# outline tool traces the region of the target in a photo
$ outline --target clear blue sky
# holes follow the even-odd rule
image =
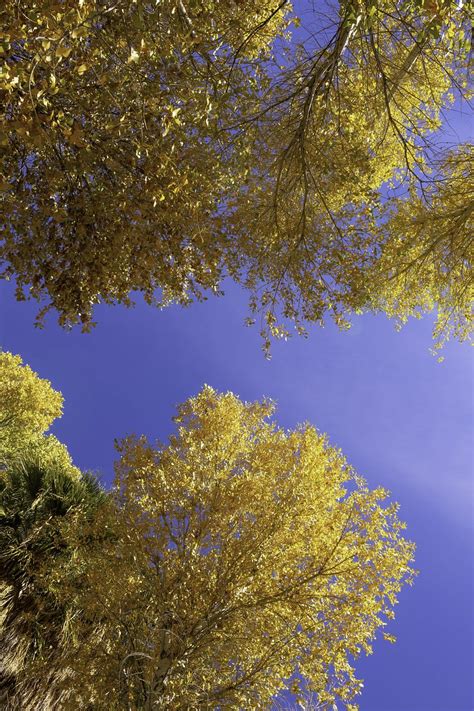
[[[231,390],[247,401],[267,395],[278,402],[277,420],[285,428],[306,420],[324,431],[372,486],[384,485],[401,504],[401,516],[408,524],[407,535],[418,544],[416,566],[421,570],[414,587],[403,591],[391,631],[399,637],[396,645],[376,642],[374,655],[357,663],[359,673],[365,680],[361,711],[471,711],[474,707],[472,683],[473,575],[473,473],[471,444],[473,414],[471,353],[468,345],[452,344],[446,350],[446,361],[440,365],[430,354],[431,319],[413,322],[398,334],[384,317],[361,316],[349,332],[339,332],[332,327],[312,330],[309,340],[298,338],[274,345],[271,363],[262,358],[257,330],[243,327],[247,298],[233,285],[225,297],[184,309],[173,307],[163,312],[141,305],[132,310],[107,307],[97,309],[98,327],[90,334],[60,331],[51,317],[44,332],[33,329],[34,304],[14,302],[11,285],[0,284],[0,342],[5,350],[21,354],[25,361],[65,395],[65,414],[53,431],[68,445],[78,466],[100,472],[105,482],[111,481],[114,439],[135,431],[165,440],[171,431],[175,405],[208,383],[220,390]]]

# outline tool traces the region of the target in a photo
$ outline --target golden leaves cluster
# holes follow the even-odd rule
[[[457,149],[446,154],[436,166],[435,178],[422,195],[413,195],[409,201],[399,199],[394,202],[385,222],[380,227],[383,247],[380,259],[375,265],[371,274],[374,286],[374,291],[382,309],[402,322],[410,316],[419,317],[422,309],[428,311],[437,306],[437,321],[434,334],[436,339],[435,351],[438,351],[451,334],[460,340],[467,339],[472,329],[472,306],[474,295],[474,281],[472,276],[474,220],[474,182],[472,157],[469,145],[460,145]]]
[[[0,463],[3,467],[25,457],[36,458],[45,463],[54,463],[76,476],[79,472],[73,467],[70,456],[65,446],[57,440],[55,436],[45,434],[55,419],[61,416],[63,399],[61,394],[53,389],[49,381],[41,378],[28,365],[23,365],[21,357],[7,352],[0,352]]]

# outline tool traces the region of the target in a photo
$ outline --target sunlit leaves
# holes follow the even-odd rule
[[[160,304],[173,300],[186,303],[203,290],[215,288],[220,280],[225,239],[211,218],[229,178],[229,170],[221,155],[226,142],[215,141],[216,119],[209,109],[217,100],[221,119],[233,113],[226,87],[229,53],[238,52],[243,59],[259,55],[282,25],[285,5],[265,23],[271,2],[185,3],[172,0],[153,4],[124,0],[112,3],[89,0],[74,5],[32,1],[20,7],[12,0],[2,9],[3,39],[3,72],[0,87],[4,98],[1,130],[8,149],[2,160],[2,259],[5,277],[15,276],[19,296],[45,297],[58,312],[63,325],[81,322],[85,329],[90,326],[93,305],[99,301],[130,303],[129,291],[140,290],[151,303],[158,288]],[[244,73],[236,67],[232,77],[237,86],[245,82]],[[263,21],[261,31],[248,34]]]
[[[271,422],[273,407],[269,402],[244,404],[231,394],[220,395],[208,387],[178,408],[177,432],[166,445],[151,446],[144,438],[129,437],[118,445],[121,456],[116,468],[115,505],[104,509],[88,525],[79,513],[63,526],[62,533],[75,556],[66,556],[43,574],[60,603],[77,610],[71,620],[71,635],[56,668],[64,699],[78,707],[92,700],[96,709],[147,708],[268,708],[279,691],[291,687],[294,672],[300,672],[321,701],[351,701],[361,688],[350,660],[367,651],[378,629],[386,624],[403,582],[410,582],[413,546],[403,538],[395,504],[385,504],[387,493],[381,489],[369,490],[363,480],[352,472],[340,452],[329,446],[326,438],[308,425],[286,433]],[[100,548],[93,543],[102,535]]]
[[[344,328],[351,313],[367,309],[395,314],[383,296],[394,284],[373,279],[380,256],[395,224],[388,218],[394,210],[403,210],[407,237],[419,255],[424,252],[422,241],[418,242],[417,213],[419,204],[429,210],[428,194],[437,190],[435,172],[445,159],[433,133],[440,129],[444,110],[451,105],[453,91],[463,91],[467,74],[467,56],[454,39],[469,28],[468,13],[453,3],[443,3],[435,12],[442,25],[435,37],[430,32],[430,19],[417,7],[404,3],[341,3],[342,22],[293,51],[288,69],[273,83],[262,119],[242,128],[247,134],[253,130],[254,152],[248,162],[256,167],[249,175],[239,194],[231,202],[233,209],[229,229],[234,236],[233,271],[253,293],[251,307],[260,317],[267,350],[270,345],[269,336],[288,336],[294,327],[304,332],[308,323],[323,323],[328,316]],[[422,280],[401,288],[397,315],[402,318],[437,307],[443,315],[443,338],[451,332],[461,335],[457,323],[464,322],[464,337],[471,326],[464,307],[452,301],[436,276],[430,288],[429,300]],[[401,256],[391,252],[393,271],[403,268]],[[438,277],[443,270],[438,253],[432,253]],[[448,224],[453,213],[446,212],[446,226],[454,235],[457,223]],[[472,211],[473,193],[463,189],[463,196]],[[448,159],[453,167],[458,154],[455,150]],[[466,277],[470,259],[465,249]],[[458,171],[466,168],[461,158]]]
[[[472,328],[472,306],[474,294],[474,282],[472,274],[474,221],[474,185],[470,145],[461,145],[458,149],[444,156],[435,167],[434,181],[419,195],[412,195],[410,200],[394,200],[385,222],[380,227],[382,252],[370,275],[380,307],[403,322],[410,315],[417,316],[423,307],[426,311],[438,305],[438,314],[435,332],[437,351],[452,334],[461,341],[468,337]]]
[[[330,318],[345,328],[352,312],[381,310],[400,319],[437,307],[441,315],[443,338],[451,332],[465,336],[469,328],[464,303],[449,298],[444,284],[432,282],[429,299],[425,287],[410,283],[410,293],[399,294],[396,310],[383,295],[388,287],[372,276],[387,269],[378,260],[391,238],[381,225],[394,225],[392,211],[403,211],[408,232],[417,240],[416,216],[442,157],[434,139],[455,96],[466,93],[470,25],[469,6],[449,0],[341,2],[328,15],[311,2],[299,28],[288,2],[187,2],[168,0],[158,3],[85,1],[75,5],[31,0],[19,10],[16,2],[9,0],[3,13],[1,92],[5,100],[0,127],[0,144],[6,148],[0,171],[0,198],[4,215],[0,251],[3,277],[16,279],[18,299],[33,297],[46,302],[37,319],[54,307],[63,326],[79,323],[87,330],[93,323],[93,306],[99,302],[131,304],[131,292],[141,292],[149,304],[187,303],[218,291],[227,274],[250,290],[251,318],[259,321],[267,353],[271,336],[284,337]],[[436,261],[433,273],[442,274],[442,265]],[[289,42],[288,27],[298,28]]]
[[[53,389],[49,381],[42,379],[27,365],[23,365],[21,357],[7,352],[0,352],[0,465],[4,466],[18,460],[25,456],[36,458],[46,464],[54,461],[74,476],[77,472],[66,449],[53,435],[44,435],[54,420],[62,415],[62,395]]]

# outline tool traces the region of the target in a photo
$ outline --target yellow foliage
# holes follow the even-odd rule
[[[271,336],[290,336],[292,320],[301,333],[307,323],[322,323],[330,315],[339,326],[346,326],[351,313],[366,310],[383,311],[400,319],[438,307],[443,340],[451,332],[465,339],[473,325],[466,315],[466,291],[463,303],[449,297],[456,289],[456,271],[445,272],[445,261],[456,261],[455,248],[449,240],[443,240],[443,251],[432,251],[433,270],[429,288],[423,275],[407,284],[399,280],[396,309],[390,299],[394,281],[376,277],[387,273],[387,259],[378,264],[382,253],[390,254],[392,274],[405,268],[405,253],[385,248],[397,238],[396,222],[389,217],[396,211],[403,212],[405,236],[417,275],[424,274],[425,265],[421,257],[427,245],[419,230],[419,204],[425,204],[428,212],[427,194],[434,191],[448,232],[464,245],[464,284],[473,264],[463,228],[458,234],[459,220],[442,200],[459,189],[454,174],[467,172],[470,147],[442,155],[432,134],[441,127],[441,111],[450,105],[454,85],[465,86],[467,53],[459,44],[467,29],[468,14],[453,3],[443,4],[439,27],[426,20],[415,3],[375,2],[341,4],[341,15],[348,14],[322,49],[304,44],[285,72],[272,84],[264,118],[245,129],[254,138],[247,161],[253,168],[241,190],[231,199],[230,232],[234,237],[228,258],[231,274],[241,279],[252,292],[251,310],[262,315],[262,333],[268,351]],[[445,188],[437,190],[436,171],[440,162],[449,161]],[[462,192],[466,215],[472,214],[473,192],[465,185]],[[413,26],[403,20],[403,12],[413,11]],[[413,27],[419,28],[419,37],[412,38]]]
[[[438,304],[437,324],[435,328],[436,352],[452,334],[460,340],[467,339],[472,328],[472,306],[474,294],[474,282],[472,268],[474,253],[474,182],[472,157],[469,146],[461,145],[457,150],[447,154],[437,167],[436,181],[424,191],[423,195],[413,196],[410,201],[400,200],[394,201],[386,221],[380,228],[382,249],[381,258],[373,267],[371,278],[381,309],[403,322],[411,315],[417,316],[422,308],[429,310]]]
[[[2,217],[0,253],[5,278],[15,274],[19,298],[48,296],[49,304],[59,312],[61,324],[81,323],[85,329],[91,325],[93,305],[99,301],[130,303],[130,291],[139,289],[151,303],[156,289],[161,288],[160,304],[173,300],[185,303],[205,289],[216,288],[222,271],[221,257],[225,239],[211,219],[229,172],[220,156],[225,147],[215,140],[218,122],[233,114],[231,95],[225,92],[231,52],[249,60],[261,54],[283,26],[288,3],[275,13],[272,0],[257,0],[191,2],[172,0],[151,3],[138,0],[65,2],[29,0],[19,8],[16,0],[6,0],[1,13],[2,55],[0,130],[5,150],[0,167]],[[236,66],[233,80],[245,93],[246,75]],[[219,105],[218,117],[211,107]]]
[[[178,429],[167,445],[152,446],[143,438],[130,437],[120,443],[113,503],[88,524],[79,514],[63,525],[62,534],[74,552],[43,573],[51,592],[71,610],[68,637],[56,671],[62,682],[63,708],[80,708],[89,702],[97,709],[144,708],[177,709],[267,709],[281,690],[295,687],[290,677],[298,670],[321,701],[350,701],[361,689],[350,660],[369,650],[378,629],[386,624],[403,582],[411,582],[413,546],[402,537],[396,504],[384,505],[388,493],[381,489],[370,490],[322,435],[308,424],[289,432],[280,429],[269,419],[274,409],[270,402],[246,404],[230,393],[222,395],[207,387],[178,408]]]
[[[50,382],[40,378],[28,365],[23,365],[21,357],[7,352],[0,352],[0,463],[4,465],[23,458],[35,459],[44,464],[55,463],[73,473],[77,472],[71,461],[70,456],[65,446],[52,435],[44,435],[54,420],[62,415],[63,398],[61,394],[53,389]]]
[[[0,252],[3,278],[15,277],[18,297],[46,300],[38,319],[54,307],[62,324],[91,328],[94,305],[99,302],[131,304],[131,291],[141,292],[148,304],[188,303],[218,289],[227,274],[250,290],[250,311],[262,314],[262,334],[268,351],[270,336],[286,337],[294,325],[302,333],[308,323],[323,323],[329,314],[343,328],[353,311],[382,310],[402,320],[414,312],[440,309],[441,340],[451,331],[465,338],[470,325],[444,277],[427,290],[415,280],[397,298],[396,310],[383,295],[392,287],[372,278],[386,241],[392,240],[379,227],[396,206],[405,214],[407,232],[416,243],[418,205],[432,179],[434,134],[441,126],[443,113],[466,83],[471,21],[467,3],[414,0],[344,0],[322,10],[308,2],[311,31],[287,44],[284,36],[294,19],[289,2],[245,0],[164,0],[154,3],[136,0],[64,2],[27,0],[19,11],[17,0],[8,0],[1,14],[3,65],[0,81],[4,109],[0,114],[0,144],[6,147],[0,166],[0,199],[4,216]],[[392,197],[394,188],[405,195],[403,206]],[[440,278],[443,262],[434,261],[434,273]],[[392,265],[394,272],[403,269],[403,259]],[[458,223],[453,219],[447,229],[452,233]],[[414,250],[423,254],[423,238]]]

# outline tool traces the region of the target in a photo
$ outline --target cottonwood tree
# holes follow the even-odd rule
[[[381,489],[370,490],[322,435],[308,424],[289,432],[278,429],[270,418],[274,406],[269,402],[246,404],[230,393],[222,395],[207,387],[178,408],[178,429],[167,445],[150,445],[144,437],[130,437],[121,442],[112,501],[87,523],[79,512],[61,526],[61,535],[76,555],[56,559],[56,567],[44,571],[49,590],[71,610],[71,640],[57,659],[57,677],[63,679],[62,702],[76,708],[89,704],[98,709],[267,708],[284,688],[299,694],[296,674],[301,675],[321,705],[341,699],[349,710],[358,708],[351,702],[361,688],[350,659],[370,650],[375,635],[391,617],[402,584],[412,581],[413,545],[404,539],[395,504],[384,504],[388,493]],[[107,530],[109,537],[98,549],[92,542]]]
[[[394,200],[384,222],[379,227],[383,249],[379,260],[374,264],[370,274],[373,301],[380,304],[380,308],[404,322],[409,315],[419,316],[422,307],[426,312],[438,305],[438,318],[434,333],[438,350],[452,331],[458,339],[464,339],[471,326],[473,293],[472,264],[472,244],[474,201],[474,187],[471,156],[468,146],[462,146],[449,153],[433,166],[435,176],[422,195],[413,193],[409,201],[400,199]]]
[[[263,315],[263,335],[288,335],[285,318],[305,332],[305,323],[323,323],[328,314],[343,327],[351,313],[370,308],[400,318],[439,307],[436,337],[443,342],[453,330],[459,338],[466,337],[470,330],[472,241],[467,236],[472,229],[473,188],[471,150],[467,144],[451,151],[438,144],[432,133],[440,130],[445,110],[466,84],[468,10],[452,3],[340,3],[340,20],[296,46],[288,67],[276,78],[263,103],[257,101],[253,113],[235,124],[235,131],[251,132],[255,149],[254,168],[233,204],[229,230],[235,237],[234,269],[253,293],[252,310]],[[465,209],[460,224],[458,213],[442,201],[460,190]],[[446,240],[438,232],[439,220],[427,219],[434,208],[444,214],[442,230],[454,239]],[[411,261],[416,278],[394,281]],[[447,263],[460,265],[457,245],[462,242],[463,269],[446,268]],[[425,228],[419,229],[423,213]]]
[[[251,59],[271,40],[282,21],[282,11],[266,24],[267,30],[249,39],[249,34],[271,11],[273,1],[183,3],[175,0],[161,2],[85,0],[74,4],[52,1],[21,3],[8,0],[1,16],[4,33],[1,88],[4,102],[0,130],[5,151],[2,162],[3,244],[0,255],[5,267],[5,276],[15,276],[20,299],[25,287],[33,297],[46,296],[63,324],[90,323],[92,307],[99,299],[128,303],[130,290],[142,290],[147,300],[153,301],[156,288],[161,288],[161,302],[185,302],[205,289],[218,289],[226,238],[210,218],[223,194],[233,181],[240,182],[240,172],[228,166],[226,141],[216,138],[216,112],[222,121],[235,110],[225,86],[230,52]],[[238,68],[232,75],[241,100],[257,89]]]
[[[87,0],[76,6],[31,0],[20,7],[11,0],[4,11],[3,129],[3,243],[0,253],[6,277],[16,277],[18,297],[46,298],[46,308],[55,307],[63,324],[91,324],[93,305],[99,301],[130,303],[130,291],[142,291],[149,303],[187,302],[219,289],[222,277],[228,274],[251,290],[251,311],[261,313],[263,337],[289,335],[288,322],[304,333],[306,323],[322,323],[329,313],[342,326],[352,312],[367,309],[395,312],[383,296],[387,282],[374,289],[373,270],[382,251],[391,274],[400,272],[406,263],[385,243],[391,239],[379,228],[394,211],[391,189],[399,189],[394,203],[405,215],[404,248],[417,241],[420,204],[428,212],[433,169],[468,149],[441,155],[431,137],[456,93],[464,92],[469,51],[469,7],[451,0],[346,0],[332,5],[308,3],[300,9],[308,30],[285,45],[284,33],[292,19],[289,2],[193,3],[173,0],[157,3]],[[466,303],[453,299],[455,272],[446,275],[434,249],[435,271],[444,275],[425,298],[433,273],[423,258],[418,262],[420,287],[398,300],[398,318],[436,306],[440,308],[439,336],[467,336]],[[457,218],[445,210],[447,231],[457,231]],[[469,270],[464,271],[464,293],[468,293]]]

